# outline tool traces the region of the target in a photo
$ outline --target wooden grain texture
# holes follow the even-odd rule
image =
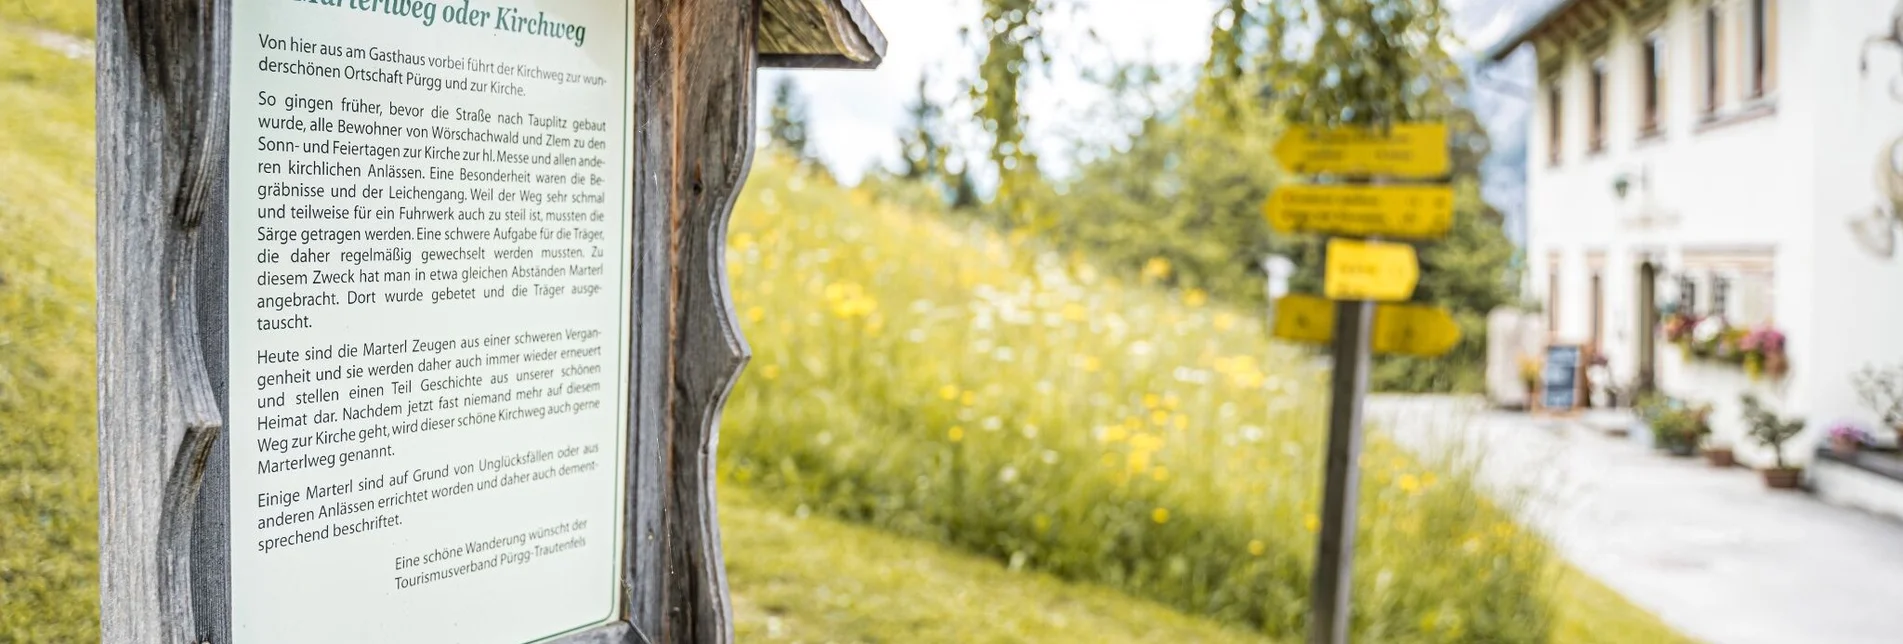
[[[886,42],[882,32],[859,0],[760,0],[759,63],[765,67],[817,68],[874,68],[881,62],[886,50]]]
[[[99,454],[102,640],[109,642],[184,644],[195,640],[191,585],[193,510],[207,457],[222,426],[199,338],[195,276],[200,265],[198,236],[223,168],[215,161],[225,148],[226,76],[217,68],[215,48],[228,41],[228,19],[213,5],[195,0],[120,0],[99,3],[97,31],[97,193]]]
[[[230,0],[116,0],[100,5],[98,32],[98,238],[102,640],[108,644],[221,642],[229,641],[228,496],[222,425],[226,372],[226,206]],[[713,488],[719,413],[749,352],[738,332],[723,262],[728,216],[751,163],[755,66],[764,58],[756,48],[765,0],[629,0],[635,5],[633,175],[636,246],[628,506],[624,590],[625,620],[563,638],[564,643],[725,643],[733,639]],[[856,0],[798,0],[775,19],[826,25],[846,50],[818,55],[876,65],[885,41]]]
[[[714,487],[717,430],[721,409],[750,352],[739,332],[730,294],[724,260],[728,219],[751,162],[757,0],[691,0],[676,15],[676,68],[680,70],[673,96],[676,140],[669,231],[669,265],[673,268],[668,359],[671,382],[666,401],[671,447],[665,593],[672,602],[664,616],[662,639],[671,642],[725,643],[733,640],[730,605],[721,554]]]

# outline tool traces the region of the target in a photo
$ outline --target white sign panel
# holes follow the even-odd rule
[[[243,0],[232,3],[229,271],[230,593],[234,644],[432,642],[517,644],[537,641],[619,619],[630,321],[630,8],[624,0]]]

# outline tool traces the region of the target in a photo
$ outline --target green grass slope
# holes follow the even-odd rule
[[[93,357],[93,143],[92,74],[89,66],[49,53],[18,35],[0,29],[0,642],[78,642],[96,638],[96,486]]]
[[[759,354],[728,419],[728,478],[771,492],[725,496],[726,543],[743,637],[787,641],[1249,641],[1253,638],[1105,589],[1118,587],[1243,624],[1263,623],[1210,607],[1266,606],[1284,632],[1301,608],[1297,580],[1305,560],[1312,440],[1290,430],[1314,419],[1308,378],[1275,372],[1288,354],[1266,344],[1252,315],[1207,307],[1200,293],[1168,293],[1105,281],[1075,282],[1089,267],[1021,252],[1024,243],[946,227],[934,218],[882,209],[856,193],[807,182],[763,155],[762,169],[736,214],[734,267],[744,318]],[[21,26],[86,34],[89,11],[22,13],[21,0],[0,0],[0,286],[0,642],[83,642],[97,640],[95,402],[93,386],[92,72],[30,41]],[[1560,642],[1662,642],[1676,639],[1653,619],[1583,576],[1544,574],[1540,548],[1450,475],[1440,479],[1388,446],[1378,446],[1371,474],[1363,611],[1368,641],[1459,641],[1475,632],[1514,632],[1473,618],[1512,620],[1529,607],[1522,596],[1481,597],[1476,590],[1525,589],[1551,601],[1537,605]],[[803,501],[819,512],[885,527],[885,532],[785,513]],[[1008,570],[1000,562],[1097,581],[1093,586]],[[1433,556],[1480,557],[1454,567],[1411,564]],[[989,559],[888,535],[891,530],[925,537]],[[1206,579],[1242,580],[1209,594]]]
[[[799,519],[744,489],[725,489],[720,497],[720,511],[739,642],[944,642],[948,643],[1061,642],[1124,643],[1177,642],[1226,643],[1269,642],[1263,636],[1224,627],[1103,588],[1066,583],[1044,574],[1009,570],[996,562],[933,543],[913,540],[815,515]]]

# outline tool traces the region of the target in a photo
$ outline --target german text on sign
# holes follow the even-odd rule
[[[1444,123],[1399,124],[1391,128],[1293,128],[1278,141],[1273,151],[1275,158],[1288,171],[1298,174],[1376,175],[1410,178],[1430,178],[1443,176],[1449,173],[1448,130]]]
[[[1462,337],[1459,327],[1449,311],[1442,307],[1395,304],[1381,304],[1376,307],[1371,342],[1373,351],[1383,354],[1437,357],[1451,351]],[[1277,300],[1274,305],[1273,335],[1280,339],[1302,343],[1323,344],[1334,341],[1336,303],[1323,298],[1306,295],[1289,295]]]
[[[1331,239],[1328,244],[1324,280],[1324,294],[1331,299],[1342,300],[1403,301],[1411,297],[1419,278],[1419,263],[1413,247],[1406,244],[1367,242],[1344,239]]]
[[[1274,229],[1281,232],[1314,233],[1353,236],[1378,236],[1417,239],[1438,239],[1452,228],[1454,191],[1446,186],[1302,185],[1290,185],[1277,188],[1265,206],[1265,214]]]
[[[629,218],[629,6],[624,2],[583,0],[479,0],[465,3],[389,3],[355,8],[316,2],[232,2],[228,327],[230,604],[234,644],[417,643],[519,644],[618,619],[627,417],[631,234]]]

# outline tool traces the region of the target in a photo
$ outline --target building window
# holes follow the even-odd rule
[[[1663,117],[1663,86],[1666,65],[1665,44],[1662,34],[1654,33],[1644,41],[1642,53],[1642,114],[1641,135],[1656,135],[1661,129]]]
[[[1720,9],[1714,4],[1706,8],[1703,18],[1703,49],[1702,56],[1703,94],[1703,111],[1708,114],[1716,112],[1722,103],[1722,58],[1724,33]]]
[[[1680,276],[1678,279],[1679,291],[1678,314],[1690,317],[1698,315],[1697,302],[1697,284],[1690,276]]]
[[[1562,93],[1556,78],[1548,90],[1547,102],[1548,153],[1550,164],[1556,166],[1561,164],[1563,149]]]
[[[1560,266],[1556,255],[1549,260],[1549,270],[1547,290],[1547,304],[1548,330],[1550,336],[1557,336],[1560,324],[1561,281]]]
[[[1762,97],[1775,89],[1776,0],[1749,0],[1747,60],[1749,77],[1748,86],[1751,98]]]
[[[1728,319],[1731,284],[1729,279],[1723,277],[1713,276],[1711,288],[1711,315]]]
[[[1598,58],[1593,61],[1590,72],[1589,88],[1590,106],[1589,150],[1595,153],[1605,151],[1606,104],[1606,66],[1604,58]]]

